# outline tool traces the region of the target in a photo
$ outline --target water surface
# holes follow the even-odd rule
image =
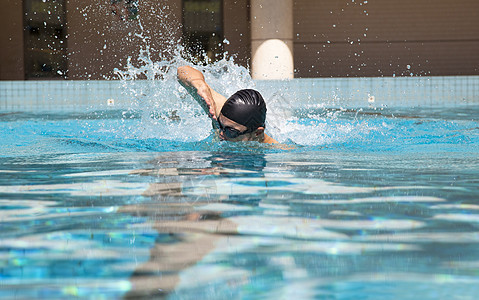
[[[269,128],[290,150],[251,143],[237,144],[218,142],[208,127],[183,130],[188,125],[174,118],[166,121],[153,115],[147,123],[144,116],[115,111],[106,112],[29,114],[1,114],[0,179],[0,298],[135,298],[140,296],[178,299],[271,298],[407,299],[474,298],[478,291],[479,247],[479,191],[479,144],[478,107],[464,109],[367,109],[346,111],[337,109],[297,110],[281,129]]]

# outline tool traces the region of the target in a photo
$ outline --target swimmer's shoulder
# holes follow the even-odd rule
[[[282,144],[277,141],[271,137],[265,134],[265,137],[262,143],[271,144],[273,148],[275,148],[283,150],[289,150],[296,149],[296,147],[291,145]]]
[[[264,138],[263,143],[272,144],[278,144],[278,142],[274,139],[266,134],[264,134]]]

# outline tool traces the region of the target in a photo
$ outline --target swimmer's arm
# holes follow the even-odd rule
[[[189,66],[182,66],[177,69],[177,76],[180,83],[201,106],[210,117],[216,120],[219,116],[221,109],[226,101],[226,98],[211,88],[206,82],[204,76],[200,71]]]

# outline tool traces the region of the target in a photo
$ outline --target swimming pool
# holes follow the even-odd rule
[[[314,98],[285,110],[289,98],[281,95],[271,106],[268,127],[272,135],[293,149],[284,149],[256,144],[218,142],[209,129],[209,121],[186,98],[176,103],[174,96],[144,111],[134,105],[127,109],[116,106],[88,105],[88,109],[60,109],[55,106],[43,110],[4,108],[0,116],[0,227],[0,298],[108,298],[165,297],[173,299],[277,298],[324,299],[409,299],[474,298],[479,290],[479,121],[479,106],[473,102],[437,105],[420,101],[381,105],[378,91],[374,102],[321,105],[322,101]]]

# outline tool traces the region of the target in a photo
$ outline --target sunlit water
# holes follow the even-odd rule
[[[61,113],[40,114],[8,113],[0,116],[0,227],[0,298],[104,298],[169,297],[173,299],[278,298],[325,299],[413,299],[476,298],[479,284],[479,163],[478,152],[479,140],[478,107],[463,109],[393,109],[350,111],[321,108],[293,111],[279,137],[291,150],[255,144],[219,142],[201,112],[189,112],[196,117],[197,125],[171,117],[171,111],[156,111],[146,116],[130,111],[88,112],[76,115]]]

